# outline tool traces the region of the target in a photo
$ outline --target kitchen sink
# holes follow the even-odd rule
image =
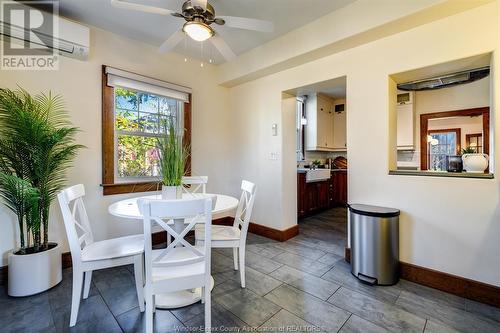
[[[305,169],[306,173],[306,181],[307,183],[312,182],[322,181],[330,179],[330,169]]]

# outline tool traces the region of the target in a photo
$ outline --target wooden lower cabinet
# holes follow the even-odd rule
[[[325,209],[341,205],[347,205],[347,171],[336,171],[331,173],[331,178],[328,180],[310,183],[306,183],[306,177],[305,173],[297,173],[297,189],[298,218],[308,216]]]
[[[342,206],[346,206],[348,201],[347,186],[347,170],[342,170],[338,171],[333,171],[332,174],[331,181],[333,189],[332,188],[331,192],[333,196],[330,201],[331,207]]]

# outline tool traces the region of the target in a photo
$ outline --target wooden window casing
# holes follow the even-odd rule
[[[103,194],[107,195],[154,191],[161,190],[161,183],[157,181],[116,182],[115,167],[115,106],[114,87],[107,85],[107,75],[105,71],[106,66],[102,65],[102,70],[102,180]],[[189,103],[184,103],[183,112],[183,120],[184,128],[183,143],[189,149],[185,169],[185,175],[191,175],[191,131],[192,127],[191,104],[191,94],[189,97]]]
[[[421,155],[420,162],[421,170],[428,170],[428,147],[427,143],[428,123],[430,119],[465,116],[477,116],[482,115],[483,127],[483,150],[485,154],[489,154],[489,140],[490,118],[490,107],[481,107],[477,108],[442,112],[423,114],[420,115],[420,141]],[[485,171],[488,172],[489,168]]]

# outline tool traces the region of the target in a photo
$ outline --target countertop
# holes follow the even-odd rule
[[[307,168],[297,168],[297,173],[305,173],[309,170],[311,169]],[[340,169],[336,168],[334,169],[330,169],[331,172],[339,172],[343,171],[347,172],[347,169]]]

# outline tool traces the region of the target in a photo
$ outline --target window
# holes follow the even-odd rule
[[[115,182],[126,181],[141,179],[156,180],[159,174],[158,155],[156,148],[157,138],[162,135],[166,124],[173,124],[177,128],[182,127],[182,120],[183,102],[170,98],[147,93],[139,92],[120,87],[115,87],[115,131],[116,137],[115,150],[116,154],[115,173]]]
[[[477,153],[483,153],[483,146],[482,133],[477,133],[473,134],[466,134],[466,147],[471,148]]]
[[[455,155],[460,152],[460,147],[461,129],[428,130],[428,147],[429,155],[428,162],[429,160],[428,170],[445,171],[447,170],[446,159],[447,156]]]
[[[305,117],[305,97],[298,97],[296,105],[296,157],[297,161],[301,161],[305,160],[305,155],[304,138],[305,134],[304,132],[305,126],[307,121]]]
[[[150,191],[159,189],[159,168],[158,153],[156,148],[157,138],[164,134],[164,129],[173,123],[177,130],[183,134],[183,140],[186,145],[190,146],[191,133],[190,92],[188,88],[178,86],[165,82],[109,67],[103,66],[103,186],[105,195],[113,194]],[[186,174],[189,174],[190,164],[189,158],[186,167]]]

